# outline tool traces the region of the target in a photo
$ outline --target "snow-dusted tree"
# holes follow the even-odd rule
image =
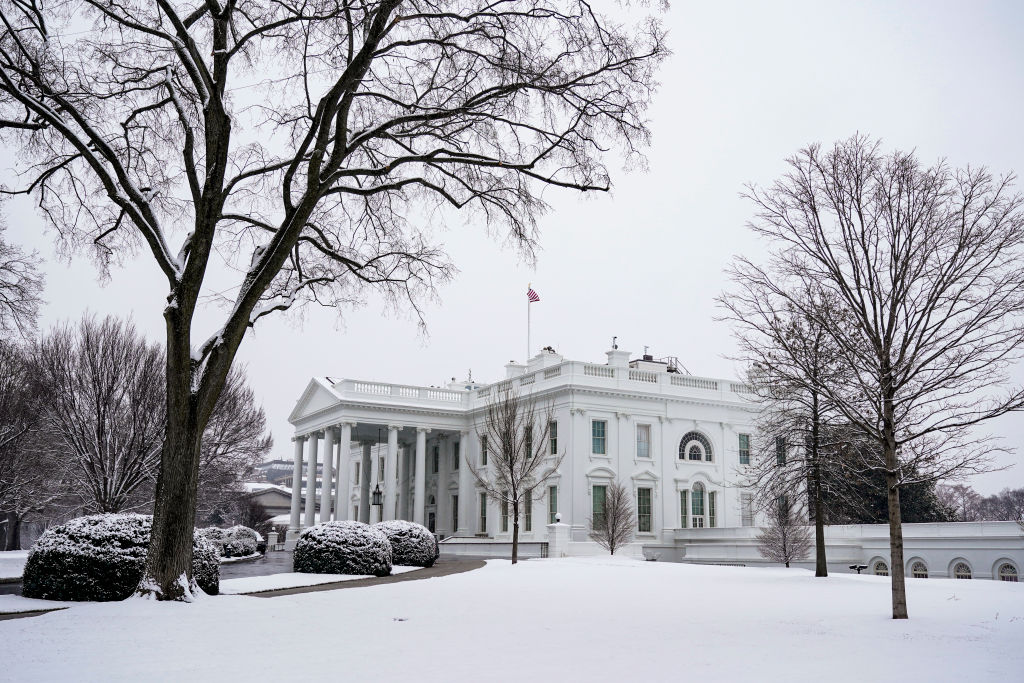
[[[0,338],[8,337],[17,334],[24,338],[28,338],[35,329],[45,278],[38,272],[39,258],[35,253],[25,253],[23,249],[3,240],[4,225],[0,222]]]
[[[810,286],[803,293],[799,309],[764,286],[763,272],[744,261],[730,272],[737,289],[717,299],[726,310],[740,349],[739,359],[747,369],[748,386],[759,405],[756,433],[750,446],[749,464],[741,464],[738,474],[762,510],[771,510],[780,494],[794,500],[806,496],[810,501],[815,527],[816,577],[828,576],[824,534],[827,500],[838,492],[826,493],[831,471],[836,471],[850,432],[839,427],[842,418],[829,401],[825,384],[837,389],[850,380],[843,356],[821,321],[824,315],[803,313],[833,306],[830,293]],[[845,476],[858,476],[855,468],[846,468]]]
[[[788,569],[791,562],[800,561],[808,557],[812,544],[812,532],[795,513],[786,496],[780,496],[768,513],[768,526],[763,528],[756,538],[759,552],[766,560],[784,564]]]
[[[123,323],[112,317],[101,320],[86,315],[77,326],[64,325],[54,328],[40,340],[35,362],[49,391],[45,405],[45,425],[54,438],[54,447],[64,455],[67,479],[82,498],[85,512],[117,513],[139,505],[136,492],[147,483],[152,484],[164,434],[163,361],[159,346],[144,341],[131,322]]]
[[[566,452],[551,453],[549,437],[553,414],[551,408],[539,409],[535,398],[523,396],[507,382],[495,388],[495,393],[487,407],[483,425],[478,434],[481,440],[486,439],[488,454],[486,465],[471,462],[467,454],[462,455],[479,488],[489,499],[510,507],[512,519],[512,564],[517,563],[520,525],[520,519],[526,508],[542,498],[546,482],[556,474]]]
[[[19,191],[35,194],[44,216],[69,243],[91,247],[102,266],[145,247],[167,282],[166,327],[167,439],[164,445],[147,569],[140,590],[163,599],[188,599],[191,544],[201,438],[243,337],[262,317],[308,300],[335,307],[359,301],[368,287],[392,302],[416,302],[454,271],[420,217],[450,218],[437,206],[476,209],[479,221],[531,256],[546,186],[584,191],[609,189],[606,153],[615,148],[631,164],[644,162],[639,150],[650,142],[645,113],[655,87],[654,70],[667,54],[659,18],[650,15],[609,19],[583,0],[373,0],[231,1],[145,0],[3,1],[0,10],[0,127],[7,140],[17,140],[26,181]],[[205,335],[193,325],[201,294],[230,292],[223,318]],[[220,261],[241,274],[235,287],[226,286]]]
[[[1013,191],[1013,176],[997,178],[983,168],[952,170],[941,162],[926,168],[909,152],[882,153],[878,144],[857,135],[825,151],[815,144],[789,159],[790,172],[768,188],[751,187],[747,195],[757,208],[751,228],[769,242],[769,263],[754,274],[759,286],[810,317],[818,316],[853,372],[849,383],[825,391],[846,422],[879,445],[862,467],[885,471],[889,515],[893,618],[907,618],[899,490],[908,481],[934,481],[987,468],[993,444],[975,436],[975,425],[1024,406],[1024,388],[1000,389],[1008,383],[1007,370],[1024,355],[1024,198]],[[811,286],[828,292],[835,304],[831,309],[807,308],[801,294]]]
[[[589,519],[591,530],[588,536],[613,555],[615,551],[632,540],[636,526],[636,518],[630,492],[619,481],[614,481],[605,487],[605,498],[599,512],[595,512],[595,516]]]

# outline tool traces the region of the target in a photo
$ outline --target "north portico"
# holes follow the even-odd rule
[[[680,529],[753,525],[749,499],[733,484],[749,455],[754,412],[741,383],[692,376],[680,371],[677,364],[644,356],[630,360],[630,353],[613,347],[604,363],[573,362],[547,348],[524,364],[509,362],[503,380],[489,384],[454,381],[445,387],[424,387],[349,379],[313,378],[288,419],[295,426],[293,482],[315,480],[319,463],[323,463],[321,494],[302,499],[298,484],[293,486],[289,537],[320,519],[374,521],[400,518],[424,524],[440,536],[503,542],[512,536],[509,511],[480,492],[466,461],[486,470],[488,466],[483,424],[486,408],[506,385],[552,411],[549,454],[566,453],[559,468],[521,518],[521,540],[547,541],[547,526],[559,513],[574,543],[586,542],[594,512],[599,509],[607,486],[616,479],[632,491],[637,512],[637,544],[670,543]],[[379,486],[381,506],[370,505]]]

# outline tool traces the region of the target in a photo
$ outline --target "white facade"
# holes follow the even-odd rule
[[[646,356],[630,362],[629,352],[613,349],[604,364],[569,361],[549,350],[536,355],[527,365],[507,364],[505,380],[494,384],[456,383],[440,388],[318,378],[311,381],[289,419],[296,429],[296,466],[313,471],[322,461],[324,485],[319,507],[329,512],[319,516],[311,498],[300,511],[298,499],[293,500],[291,527],[296,532],[317,518],[377,520],[370,504],[371,492],[379,486],[383,498],[379,516],[410,519],[431,527],[439,536],[508,541],[512,523],[504,524],[498,504],[488,501],[483,515],[480,496],[464,458],[480,464],[483,421],[487,405],[505,383],[553,410],[556,452],[566,454],[556,475],[545,484],[545,494],[521,520],[521,541],[547,542],[548,525],[558,511],[574,542],[587,542],[595,489],[616,479],[632,490],[638,510],[636,544],[673,543],[680,528],[740,527],[744,520],[740,490],[733,485],[740,467],[740,434],[751,435],[754,415],[739,383],[680,374]]]

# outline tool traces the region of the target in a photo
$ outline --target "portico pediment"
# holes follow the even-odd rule
[[[341,399],[333,390],[330,383],[324,378],[312,378],[288,418],[289,422],[293,424],[308,416],[338,403]]]

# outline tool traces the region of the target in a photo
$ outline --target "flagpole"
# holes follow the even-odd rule
[[[529,357],[530,344],[531,322],[531,309],[530,305],[531,303],[529,296],[527,296],[527,317],[528,321],[527,330],[527,351],[526,358],[524,364],[528,364],[530,356]],[[531,287],[533,283],[528,283],[528,292]]]

